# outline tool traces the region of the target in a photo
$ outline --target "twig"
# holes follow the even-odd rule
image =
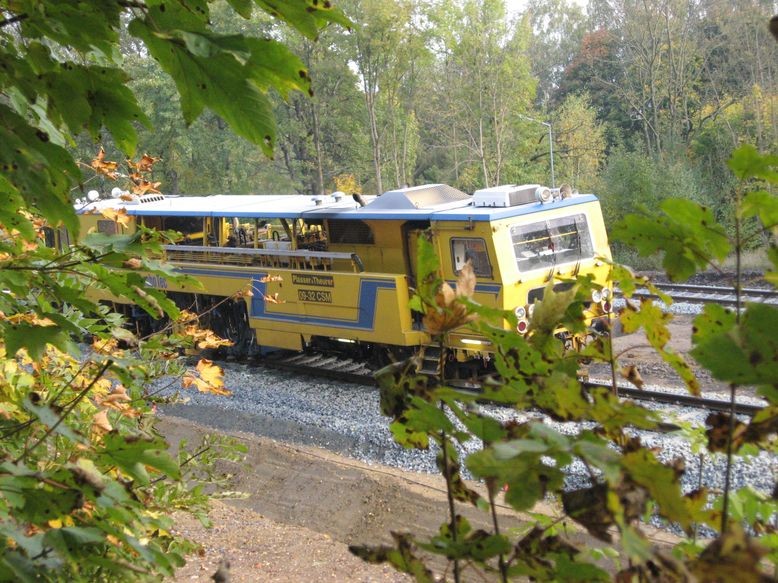
[[[186,459],[179,464],[180,469],[212,448],[210,446],[206,446],[199,451],[191,455]],[[163,475],[151,481],[150,485],[153,485],[168,478],[170,476]]]
[[[18,463],[24,459],[29,452],[33,450],[52,434],[65,418],[86,395],[102,376],[109,367],[113,364],[113,360],[108,360],[103,366],[96,376],[92,380],[78,395],[69,405],[61,415],[56,423],[49,428],[32,446],[27,446],[22,453],[13,463]]]

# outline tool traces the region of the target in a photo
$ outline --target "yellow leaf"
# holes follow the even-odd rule
[[[49,527],[54,529],[58,529],[62,528],[63,524],[61,519],[53,519],[48,521],[48,525]]]
[[[95,352],[103,354],[114,354],[118,347],[118,341],[112,338],[110,339],[103,339],[96,337],[93,340],[92,348]]]
[[[109,208],[105,208],[100,211],[102,215],[108,219],[113,221],[125,227],[128,227],[132,219],[127,213],[127,211],[125,208],[115,209]]]
[[[223,370],[211,361],[206,359],[201,359],[196,366],[196,372],[189,371],[183,378],[182,382],[185,389],[193,385],[201,392],[225,396],[232,393],[224,388],[223,377]]]
[[[196,369],[200,375],[201,378],[207,382],[211,383],[222,384],[223,372],[219,366],[213,364],[213,362],[207,359],[202,359],[197,363]]]

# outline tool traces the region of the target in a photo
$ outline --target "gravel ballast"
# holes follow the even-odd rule
[[[380,413],[378,388],[324,380],[258,366],[227,364],[225,368],[225,384],[233,393],[226,397],[187,391],[179,392],[188,403],[164,406],[162,412],[228,431],[243,431],[283,441],[316,446],[369,463],[379,463],[408,471],[437,473],[434,451],[407,450],[394,443],[389,428],[389,419]],[[686,470],[682,484],[685,492],[703,486],[715,491],[723,489],[726,460],[722,454],[702,455],[692,449],[686,440],[676,435],[650,432],[636,432],[647,446],[658,449],[660,460],[684,459]],[[772,492],[778,472],[778,457],[763,452],[757,456],[736,459],[732,483],[735,489],[748,486],[767,493]],[[698,409],[645,404],[662,412],[668,421],[678,420],[702,426],[707,413]],[[568,487],[574,488],[589,484],[589,474],[580,462],[566,468]],[[497,407],[483,407],[484,411],[501,420],[524,419],[531,415]],[[568,435],[576,434],[583,427],[576,423],[560,423],[544,418],[544,423]],[[475,438],[463,446],[463,455],[480,449],[481,443]],[[670,388],[647,386],[651,390],[675,390]]]

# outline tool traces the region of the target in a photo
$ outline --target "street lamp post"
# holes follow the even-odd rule
[[[553,152],[553,141],[552,126],[550,122],[545,122],[519,113],[519,117],[537,123],[544,125],[548,128],[549,147],[550,153],[550,163],[551,183],[551,187],[554,188],[555,186],[554,155]]]

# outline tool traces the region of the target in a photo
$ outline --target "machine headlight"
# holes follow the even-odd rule
[[[531,318],[532,318],[535,308],[535,303],[529,305],[528,313],[530,319]]]
[[[525,307],[521,306],[515,308],[514,312],[516,316],[518,319],[522,319],[526,317],[526,311]]]
[[[602,296],[604,300],[608,300],[611,299],[612,295],[612,291],[611,289],[606,287],[607,288],[603,288],[602,292]]]
[[[591,295],[593,302],[597,303],[601,302],[603,297],[601,292],[598,290],[593,290],[591,294]]]

